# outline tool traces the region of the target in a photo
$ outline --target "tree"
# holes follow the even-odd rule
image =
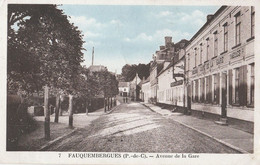
[[[10,4],[8,7],[8,33],[7,72],[8,92],[12,90],[19,91],[26,91],[27,96],[35,92],[39,92],[43,86],[54,88],[57,89],[53,94],[58,94],[60,90],[62,90],[70,94],[76,93],[78,71],[80,67],[80,64],[83,60],[83,36],[76,26],[70,23],[67,17],[62,10],[58,9],[56,5],[22,5]],[[48,108],[48,105],[44,106]]]
[[[69,23],[66,15],[54,5],[9,5],[8,12],[8,55],[7,59],[8,63],[8,89],[14,89],[18,87],[28,93],[30,93],[41,90],[43,85],[47,85],[69,91],[73,91],[75,87],[75,78],[81,62],[83,61],[83,52],[82,54],[83,47],[82,34],[73,24]],[[14,25],[17,24],[18,28],[16,31]]]
[[[125,82],[126,80],[127,82],[133,80],[133,79],[136,75],[137,72],[139,76],[142,80],[143,77],[147,78],[148,77],[150,73],[149,68],[150,70],[150,66],[149,62],[148,64],[143,64],[139,63],[138,65],[132,64],[134,65],[130,65],[128,64],[124,65],[122,69],[122,73],[121,74]]]

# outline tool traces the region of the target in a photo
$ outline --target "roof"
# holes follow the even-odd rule
[[[189,43],[190,43],[205,29],[206,29],[207,26],[220,14],[223,10],[227,8],[227,6],[222,6],[214,13],[213,18],[206,22],[197,32],[190,40]],[[188,44],[184,47],[186,47],[190,44]]]
[[[118,87],[128,87],[128,82],[119,82]]]
[[[146,83],[150,81],[150,76],[148,76],[148,78],[144,80],[142,84]]]
[[[167,70],[174,65],[178,63],[182,60],[184,59],[184,55],[182,58],[177,61],[173,62],[175,61],[171,61],[171,62],[165,69],[160,71],[161,72],[157,74],[157,77]]]

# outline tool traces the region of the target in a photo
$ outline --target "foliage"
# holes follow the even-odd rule
[[[136,64],[131,65],[127,64],[123,66],[121,76],[123,77],[124,81],[130,82],[129,81],[133,80],[134,76],[135,78],[136,73],[138,73],[140,79],[141,77],[141,80],[144,76],[146,78],[148,77],[150,73],[149,68],[150,70],[150,66],[149,62],[148,64],[140,64],[140,62],[137,66]]]
[[[7,109],[7,149],[8,151],[17,149],[18,140],[20,136],[26,133],[28,133],[36,129],[37,125],[37,124],[29,114],[28,116],[27,109],[28,105],[24,104],[26,103],[21,104],[13,103],[9,104],[8,102]]]
[[[43,85],[47,85],[68,91],[73,91],[75,87],[75,83],[80,63],[83,59],[82,46],[83,44],[81,32],[72,24],[68,20],[66,15],[54,5],[17,5],[13,4],[8,6],[8,54],[7,58],[8,70],[7,69],[8,77],[8,90],[15,90],[20,89],[30,93],[41,90]]]

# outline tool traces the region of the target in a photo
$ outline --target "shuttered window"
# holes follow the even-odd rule
[[[214,77],[214,89],[213,93],[214,92],[213,94],[214,98],[213,96],[213,101],[215,104],[219,104],[219,81],[220,81],[219,77],[219,73],[217,74],[215,74]]]
[[[198,102],[198,89],[199,87],[198,80],[195,80],[195,101]]]
[[[231,68],[228,72],[228,83],[229,89],[228,93],[229,95],[229,100],[228,98],[229,101],[230,106],[232,103],[232,90],[233,92],[232,83],[233,74],[232,76],[232,70]]]
[[[247,66],[245,65],[235,69],[235,94],[234,105],[245,106],[246,106],[247,102]]]
[[[204,100],[204,93],[205,83],[204,78],[201,78],[200,81],[200,102],[202,102],[203,104]]]
[[[254,88],[255,84],[254,86],[255,82],[254,83],[255,79],[255,75],[254,70],[255,66],[254,63],[250,65],[251,67],[251,74],[250,79],[251,77],[250,91],[250,98],[249,102],[250,106],[254,106]]]
[[[207,76],[206,85],[206,103],[211,103],[212,101],[212,77],[211,76]]]

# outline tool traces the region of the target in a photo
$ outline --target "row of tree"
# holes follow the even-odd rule
[[[68,17],[64,12],[55,5],[36,5],[8,4],[8,40],[7,63],[7,80],[8,94],[14,94],[18,93],[22,96],[24,101],[35,93],[40,94],[45,92],[45,98],[51,96],[56,96],[56,103],[55,120],[57,123],[60,109],[61,95],[68,95],[70,103],[69,112],[73,115],[72,106],[73,98],[81,98],[85,101],[86,107],[91,104],[90,100],[101,95],[104,97],[110,97],[115,96],[118,92],[118,84],[114,75],[107,71],[103,71],[91,73],[88,69],[81,66],[80,63],[83,62],[83,36],[81,31],[74,24],[69,22]],[[48,113],[48,100],[45,99],[45,114]],[[47,117],[46,128],[49,129],[49,120]],[[49,139],[49,133],[47,133],[47,139]],[[72,121],[69,122],[72,126]]]
[[[141,63],[137,65],[135,64],[131,65],[127,64],[123,66],[121,75],[120,80],[120,81],[124,81],[128,82],[132,80],[133,80],[134,76],[135,78],[135,76],[137,72],[139,76],[142,80],[143,77],[147,78],[148,77],[150,73],[149,68],[150,70],[150,63],[146,64],[141,64]]]

